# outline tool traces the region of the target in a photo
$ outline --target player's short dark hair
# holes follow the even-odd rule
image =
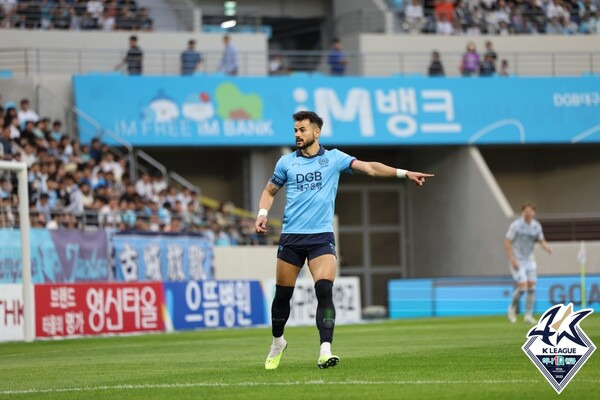
[[[293,117],[294,121],[299,122],[299,121],[308,120],[312,123],[317,125],[319,129],[321,129],[323,125],[323,120],[315,113],[311,111],[300,111],[295,113],[294,112]]]
[[[135,41],[136,43],[138,39],[137,36],[133,35],[129,37],[130,42],[131,41]]]
[[[524,210],[529,207],[530,208],[532,208],[535,212],[536,208],[536,207],[534,203],[530,201],[525,201],[522,205],[521,210]]]

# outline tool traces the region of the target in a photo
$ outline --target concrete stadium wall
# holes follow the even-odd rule
[[[481,152],[514,210],[520,210],[521,204],[527,200],[536,202],[539,215],[558,214],[579,214],[600,212],[600,156],[600,145],[596,144],[581,145],[540,146],[482,147]],[[510,155],[510,163],[507,162],[507,155]]]
[[[346,51],[365,52],[364,56],[359,64],[360,72],[365,75],[384,76],[398,73],[417,74],[425,74],[430,61],[430,53],[434,50],[439,50],[447,76],[458,76],[461,55],[465,50],[467,42],[472,41],[476,44],[478,52],[483,52],[485,48],[484,43],[488,40],[492,41],[500,59],[506,58],[509,62],[509,70],[513,75],[517,70],[519,75],[578,75],[591,72],[600,73],[600,55],[598,51],[599,36],[582,35],[578,36],[478,36],[474,37],[458,36],[411,35],[353,34],[342,37]]]
[[[275,278],[275,271],[277,246],[225,246],[221,247],[215,247],[215,279],[249,279],[266,280]]]
[[[110,32],[90,31],[76,31],[78,32],[54,30],[49,31],[5,29],[2,32],[2,41],[0,41],[0,49],[29,48],[68,49],[107,49],[127,51],[128,39],[133,32],[121,31]],[[185,50],[188,40],[194,38],[197,42],[198,51],[223,51],[222,34],[182,32],[134,32],[138,38],[140,47],[144,50]],[[236,34],[231,34],[232,41],[240,51],[265,51],[267,47],[265,34]]]
[[[536,246],[535,253],[538,269],[538,274],[545,275],[580,274],[580,266],[577,256],[580,250],[580,242],[554,242],[550,244],[553,249],[553,254],[549,255],[542,250],[540,246]],[[586,269],[587,274],[600,274],[600,241],[591,241],[585,243],[587,256]]]
[[[512,216],[507,215],[485,175],[471,153],[477,149],[465,147],[438,148],[423,152],[415,159],[411,169],[435,173],[436,177],[423,187],[409,186],[410,250],[409,277],[466,276],[499,275],[506,263],[506,258],[503,247],[503,238]]]
[[[0,64],[0,69],[12,69],[15,74],[36,74],[57,73],[70,74],[80,72],[96,71],[109,72],[123,59],[128,48],[128,39],[132,32],[64,31],[28,31],[3,29],[0,44],[0,54],[6,58]],[[198,51],[203,52],[205,57],[204,67],[207,72],[216,72],[223,51],[222,34],[216,34],[183,32],[136,32],[139,46],[144,52],[144,74],[180,74],[180,52],[186,49],[188,40],[196,39]],[[240,74],[249,75],[265,75],[267,70],[267,37],[263,34],[231,34],[233,44],[237,47],[239,54]],[[32,49],[24,55],[22,49]]]
[[[35,86],[31,79],[23,78],[11,78],[9,79],[0,79],[0,93],[1,97],[0,102],[3,104],[10,101],[15,102],[18,108],[19,101],[23,98],[27,98],[33,102],[35,98]]]
[[[463,238],[462,244],[446,243],[448,247],[454,245],[455,251],[462,252],[461,247],[473,256],[466,256],[455,264],[464,263],[461,273],[456,272],[460,269],[447,267],[456,261],[444,262],[438,259],[457,258],[451,254],[443,252],[447,250],[441,247],[445,233],[438,229],[440,234],[432,234],[422,247],[427,248],[429,253],[439,253],[436,260],[429,264],[424,264],[423,252],[415,259],[422,260],[415,263],[411,277],[493,276],[509,276],[508,262],[504,253],[502,241],[505,231],[493,229],[487,234],[490,248],[486,251],[478,250],[486,242],[484,238],[473,244],[467,242],[471,231],[459,232],[454,234],[458,239]],[[277,246],[226,246],[215,248],[215,279],[256,279],[260,280],[271,279],[275,278],[275,270]],[[580,248],[580,242],[555,242],[550,244],[553,248],[553,255],[549,255],[542,250],[540,246],[536,246],[535,254],[539,275],[553,275],[580,274],[580,266],[576,258]],[[591,274],[600,274],[600,241],[586,242],[587,264],[586,273]],[[505,222],[503,218],[498,218],[498,222]],[[306,276],[311,277],[305,269]]]

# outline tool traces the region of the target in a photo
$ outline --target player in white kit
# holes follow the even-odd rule
[[[505,247],[510,263],[510,270],[517,285],[513,294],[511,303],[508,309],[508,317],[511,322],[516,322],[516,312],[519,301],[523,293],[526,292],[526,307],[524,319],[525,323],[537,323],[532,314],[535,295],[535,286],[537,279],[537,267],[533,253],[535,244],[539,242],[542,247],[548,254],[552,254],[552,250],[544,238],[541,225],[538,221],[534,219],[536,209],[534,204],[530,202],[525,202],[522,207],[522,214],[520,218],[512,222],[505,237]]]

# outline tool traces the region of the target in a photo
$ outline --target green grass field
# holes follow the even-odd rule
[[[333,351],[341,357],[340,366],[320,371],[316,366],[318,351],[318,335],[315,327],[287,328],[286,335],[289,345],[278,370],[266,372],[262,366],[270,344],[270,330],[265,328],[190,332],[183,333],[36,342],[32,344],[18,343],[0,343],[0,399],[284,399],[397,399],[549,399],[559,397],[521,350],[528,327],[521,322],[512,325],[504,317],[448,318],[396,321],[337,327]],[[594,354],[561,395],[561,399],[600,399],[600,353]],[[600,316],[592,315],[582,322],[582,327],[596,345],[600,344]]]

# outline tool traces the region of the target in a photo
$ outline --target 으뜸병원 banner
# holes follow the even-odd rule
[[[207,280],[202,281],[174,282],[164,284],[166,305],[175,330],[181,330],[203,328],[217,328],[246,327],[267,324],[265,298],[260,281],[240,280]]]

